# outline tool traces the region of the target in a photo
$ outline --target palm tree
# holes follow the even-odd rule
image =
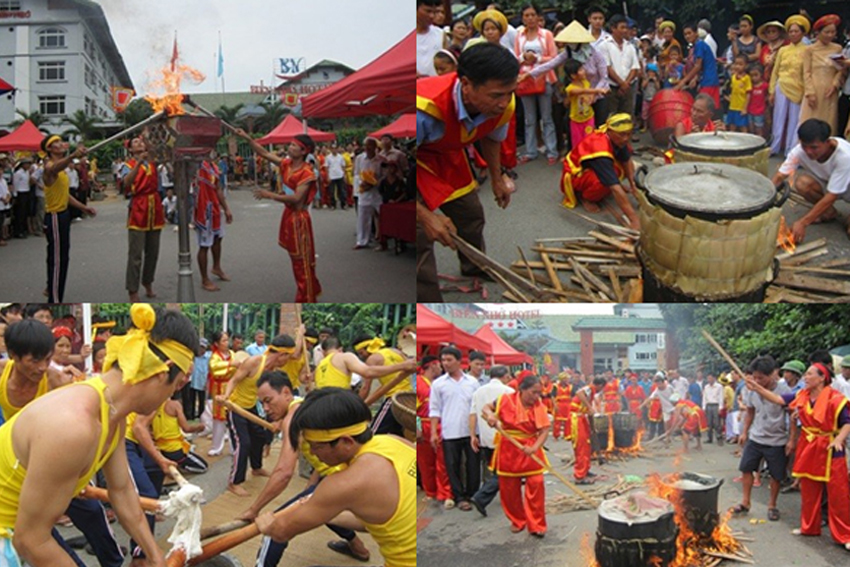
[[[241,120],[237,116],[239,111],[244,105],[243,103],[239,103],[230,107],[226,106],[222,106],[215,110],[214,113],[217,117],[230,124],[235,124]]]
[[[19,109],[16,109],[16,114],[20,116],[21,118],[15,120],[10,125],[13,129],[18,127],[24,123],[27,120],[31,121],[37,128],[49,121],[49,119],[38,111],[27,113]]]
[[[263,102],[259,104],[266,112],[266,114],[258,119],[256,123],[257,130],[267,133],[276,127],[283,119],[289,111],[279,100],[275,100],[273,103]]]
[[[101,128],[100,121],[97,117],[90,116],[83,110],[77,110],[69,117],[67,117],[62,121],[69,124],[73,127],[62,132],[63,136],[72,135],[78,135],[83,141],[93,139],[99,136]]]

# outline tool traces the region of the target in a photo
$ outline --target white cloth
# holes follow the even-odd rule
[[[73,167],[69,167],[65,170],[68,178],[69,188],[74,189],[79,188],[79,176],[77,170]]]
[[[607,63],[620,78],[625,81],[632,70],[640,71],[640,64],[638,56],[634,46],[625,40],[619,45],[613,38],[602,43],[600,49],[606,59]],[[611,85],[616,87],[619,85],[608,79]]]
[[[724,388],[720,383],[716,382],[713,384],[706,383],[703,389],[703,409],[709,404],[719,404],[719,409],[723,409],[724,405]]]
[[[381,203],[381,197],[376,188],[359,194],[359,200],[357,212],[357,219],[356,242],[356,246],[368,246],[372,235],[372,218],[379,214]]]
[[[517,34],[517,30],[513,25],[508,24],[508,29],[504,35],[500,39],[500,44],[507,49],[512,52],[514,51],[515,40]]]
[[[341,154],[337,153],[336,155],[330,154],[325,157],[325,163],[328,169],[328,175],[330,180],[342,179],[345,175],[345,159]]]
[[[13,194],[16,195],[22,193],[26,193],[30,191],[30,174],[26,168],[20,168],[14,172],[12,180],[13,182]]]
[[[7,198],[10,194],[5,178],[0,175],[0,211],[10,210],[11,206],[10,203],[6,203]],[[1,225],[0,229],[2,229]]]
[[[160,183],[163,188],[173,187],[174,185],[172,177],[166,165],[164,164],[159,166],[159,179]]]
[[[372,171],[377,179],[380,180],[381,174],[381,161],[377,154],[373,158],[369,158],[365,151],[356,156],[354,163],[354,194],[358,197],[359,201],[358,209],[364,205],[373,205],[379,209],[382,199],[376,187],[364,192],[360,192],[360,176],[361,172],[368,170]]]
[[[318,366],[319,363],[324,359],[325,355],[323,350],[321,344],[317,344],[313,350],[313,367]]]
[[[165,214],[169,215],[175,212],[177,208],[177,201],[176,196],[172,195],[173,196],[164,198],[162,202],[164,209]]]
[[[686,398],[689,386],[689,381],[683,376],[681,376],[677,379],[672,381],[670,385],[672,386],[674,392],[679,395],[680,399],[684,399]]]
[[[784,175],[789,175],[795,172],[801,166],[810,172],[821,181],[826,183],[826,191],[838,196],[846,201],[850,202],[850,157],[850,142],[841,138],[833,137],[829,139],[837,142],[838,146],[826,162],[821,163],[808,158],[799,144],[792,149],[785,161],[779,168],[779,172]]]
[[[501,395],[514,393],[514,389],[504,384],[499,379],[494,379],[489,382],[474,392],[471,403],[470,414],[476,416],[479,436],[481,446],[489,448],[494,448],[495,429],[489,426],[486,421],[482,418],[482,411],[484,407],[491,404],[498,399]]]
[[[440,421],[443,439],[448,440],[469,437],[470,435],[468,418],[473,395],[479,386],[478,382],[467,374],[462,372],[460,378],[456,379],[445,374],[436,379],[432,384],[430,398],[429,417],[437,417]]]
[[[664,422],[668,421],[673,410],[674,406],[670,400],[670,398],[673,393],[673,389],[668,385],[663,391],[659,387],[650,394],[649,399],[660,399],[662,408],[663,418]]]
[[[35,188],[36,186],[36,197],[44,197],[43,171],[43,166],[39,166],[33,171],[32,176],[36,183]]]
[[[611,34],[607,31],[603,29],[600,34],[599,38],[593,41],[591,44],[593,47],[599,49],[602,44],[607,40],[612,38]],[[588,25],[587,31],[592,34],[592,28]]]
[[[417,74],[425,76],[436,76],[433,59],[435,54],[443,48],[444,32],[438,27],[432,25],[426,33],[422,34],[417,31]]]
[[[841,393],[850,400],[850,382],[846,379],[839,373],[832,381],[831,387]]]

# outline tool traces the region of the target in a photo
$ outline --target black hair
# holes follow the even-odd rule
[[[585,14],[587,18],[590,18],[590,16],[596,13],[600,13],[604,16],[606,15],[605,11],[600,7],[595,5],[590,7],[586,10]]]
[[[49,304],[28,304],[25,311],[25,317],[30,318],[34,317],[37,312],[41,311],[46,310],[53,314],[52,310]]]
[[[752,72],[754,70],[758,71],[759,74],[762,75],[764,74],[764,68],[761,64],[756,62],[757,63],[752,63],[748,68],[748,72]]]
[[[734,57],[734,61],[742,60],[745,62],[745,66],[748,66],[749,62],[748,56],[746,54],[740,53],[738,55]]]
[[[825,142],[830,139],[831,131],[831,127],[827,122],[814,118],[810,118],[802,123],[798,129],[798,137],[801,143]]]
[[[305,336],[311,338],[318,339],[318,333],[315,328],[311,327],[307,327],[305,330]]]
[[[306,134],[298,134],[294,138],[306,146],[308,153],[313,153],[315,149],[316,145],[312,138]]]
[[[8,313],[12,312],[17,313],[23,313],[23,308],[22,304],[18,303],[11,303],[0,308],[0,315],[4,316]]]
[[[435,361],[439,361],[439,358],[435,356],[431,355],[425,355],[420,362],[420,366],[423,367],[428,365]],[[491,374],[492,376],[492,371]]]
[[[486,362],[486,356],[484,353],[476,351],[471,351],[469,354],[469,361],[471,362],[474,360],[480,360]]]
[[[451,23],[450,29],[453,30],[456,25],[460,23],[464,24],[465,26],[469,27],[469,26],[468,22],[464,19],[460,18],[455,20]]]
[[[325,352],[329,350],[338,349],[340,348],[340,342],[338,338],[334,336],[330,336],[323,341],[322,342],[322,348]]]
[[[369,333],[361,333],[356,335],[354,341],[353,339],[352,345],[356,345],[361,343],[365,341],[369,341],[373,339],[376,335]]]
[[[92,346],[92,354],[93,360],[97,355],[100,351],[105,349],[105,342],[101,341],[96,341]]]
[[[575,76],[582,67],[582,63],[577,60],[573,59],[568,59],[564,64],[564,70],[567,77],[571,79]]]
[[[747,372],[751,374],[757,372],[769,376],[776,370],[777,364],[774,358],[769,355],[760,355],[753,359],[747,368]]]
[[[434,59],[442,59],[451,63],[452,65],[457,66],[457,59],[455,55],[451,53],[446,50],[440,50],[434,54]]]
[[[517,79],[519,72],[519,62],[512,52],[497,44],[486,42],[470,47],[462,52],[458,61],[457,77],[466,77],[473,86],[480,86],[489,81],[494,80],[500,83],[509,83]]]
[[[519,391],[525,391],[530,389],[536,385],[540,383],[540,378],[534,375],[526,375],[522,380],[519,385]]]
[[[809,355],[808,360],[809,365],[816,363],[820,363],[826,365],[829,369],[833,364],[832,357],[828,350],[821,349],[813,352]]]
[[[627,19],[621,14],[614,14],[610,19],[608,23],[610,28],[612,29],[616,27],[622,23],[628,23]]]
[[[228,334],[223,330],[218,330],[220,331],[215,331],[211,336],[209,341],[213,344],[217,344],[225,334]]]
[[[435,6],[433,7],[439,6],[442,4],[441,0],[417,0],[417,10],[420,5]]]
[[[284,387],[288,388],[290,391],[294,390],[289,376],[284,371],[278,370],[273,371],[269,371],[263,372],[257,382],[256,386],[258,388],[264,384],[268,383],[271,388],[280,393]]]
[[[328,387],[312,391],[300,405],[291,420],[289,431],[289,440],[292,447],[298,447],[300,434],[305,429],[331,429],[345,427],[364,422],[370,422],[372,418],[371,410],[358,395],[347,389]],[[364,444],[372,438],[372,431],[367,428],[365,432],[352,437],[357,443]],[[331,442],[331,446],[335,445],[336,441]]]
[[[240,333],[235,333],[230,336],[231,340],[235,340],[240,339],[244,340],[244,338],[242,334]]]
[[[528,3],[523,4],[519,11],[520,15],[522,15],[525,11],[529,9],[532,9],[536,12],[534,13],[538,15],[540,14],[540,10],[538,8],[535,4],[531,2],[526,2]]]
[[[153,344],[168,339],[176,341],[195,353],[199,346],[199,340],[197,332],[190,319],[179,311],[156,309],[156,322],[150,332],[151,341],[148,346],[163,362],[169,358]],[[169,373],[169,383],[173,382],[182,370],[177,365],[171,365]]]
[[[334,330],[328,327],[323,327],[319,332],[319,334],[323,334],[334,335],[336,334]]]
[[[699,28],[697,24],[692,22],[690,22],[685,24],[682,28],[683,31],[687,29],[691,29],[692,31],[697,32]]]
[[[462,356],[460,350],[454,347],[450,346],[445,346],[440,351],[440,357],[447,355],[452,356],[457,360],[461,360]]]
[[[496,365],[491,368],[490,373],[491,378],[499,379],[507,375],[509,371],[507,367],[503,365]]]
[[[290,336],[286,334],[279,334],[271,340],[271,345],[277,347],[281,347],[286,348],[295,347],[295,343],[294,339]]]
[[[34,360],[42,360],[49,356],[53,353],[55,344],[52,332],[44,323],[34,319],[25,319],[7,326],[4,336],[7,350],[10,355],[22,358],[27,355],[31,355]]]
[[[601,376],[598,376],[593,379],[592,383],[595,385],[604,386],[607,382],[605,378]]]

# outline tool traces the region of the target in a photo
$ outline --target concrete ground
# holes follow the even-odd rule
[[[543,540],[530,536],[527,531],[512,535],[498,498],[488,507],[488,517],[483,517],[475,511],[443,510],[438,502],[424,500],[424,493],[419,492],[418,563],[426,566],[460,565],[467,567],[587,567],[587,562],[581,556],[582,538],[589,535],[590,546],[594,543],[598,519],[596,510],[547,513],[548,532]],[[755,564],[773,567],[824,567],[846,564],[850,554],[832,541],[827,527],[820,537],[794,537],[790,532],[799,525],[800,493],[780,494],[778,504],[782,518],[777,522],[767,521],[768,483],[765,477],[762,487],[753,489],[750,515],[730,520],[731,528],[756,541],[745,543],[754,555]],[[591,470],[596,473],[608,475],[610,479],[602,484],[612,486],[617,483],[617,475],[638,475],[690,471],[706,474],[725,480],[720,489],[719,507],[721,512],[741,501],[741,484],[732,480],[737,476],[738,458],[732,455],[735,446],[704,444],[702,453],[693,451],[678,458],[676,454],[682,443],[676,438],[669,449],[656,443],[650,445],[642,457],[620,462],[612,461],[600,467],[595,461]],[[557,471],[572,480],[572,469],[563,466],[573,453],[570,443],[549,439],[546,443],[549,460]],[[545,477],[547,502],[551,504],[559,495],[572,493],[554,476],[548,473]],[[723,567],[736,564],[724,561]]]
[[[487,255],[506,266],[520,259],[517,247],[521,247],[529,260],[539,260],[539,255],[531,250],[537,238],[554,238],[586,236],[596,226],[580,218],[561,205],[560,179],[562,171],[562,160],[549,167],[544,155],[516,169],[519,177],[515,182],[517,189],[507,209],[500,209],[495,203],[489,182],[485,182],[479,190],[487,222],[484,231]],[[806,242],[826,236],[830,255],[821,256],[817,260],[850,257],[850,241],[845,232],[843,219],[850,211],[847,203],[839,202],[838,207],[843,220],[807,227]],[[439,274],[460,277],[459,263],[453,251],[438,244],[435,249]],[[783,207],[783,213],[789,226],[808,211],[807,207],[789,201]],[[480,292],[466,293],[453,291],[442,294],[445,302],[460,302],[481,300]],[[491,301],[501,301],[502,287],[493,283],[485,283]],[[640,141],[632,144],[636,148],[653,144],[649,133],[640,134]],[[602,221],[616,224],[614,218],[604,211],[592,216]],[[645,153],[636,156],[636,160],[652,167],[652,155]],[[772,176],[782,162],[779,158],[770,158],[769,170]],[[452,285],[452,282],[441,281],[441,285]],[[578,206],[577,211],[588,214]]]
[[[195,256],[198,248],[194,229],[190,231],[195,302],[249,302],[294,301],[295,285],[287,252],[277,245],[278,231],[283,205],[266,200],[254,201],[251,191],[253,185],[246,185],[230,190],[228,198],[234,215],[234,223],[226,226],[221,266],[233,281],[217,283],[222,291],[209,292],[202,289]],[[356,214],[353,209],[339,210],[320,209],[311,212],[317,253],[317,274],[324,291],[319,300],[326,302],[413,302],[415,298],[414,282],[415,253],[411,244],[404,253],[397,255],[392,251],[351,250],[355,243]],[[70,266],[64,302],[126,302],[125,271],[127,254],[126,201],[111,194],[106,200],[91,203],[98,211],[97,217],[74,222],[71,229]],[[45,301],[42,291],[46,288],[46,242],[44,238],[30,237],[23,240],[11,239],[7,247],[0,248],[0,287],[5,298],[23,302]],[[178,235],[170,224],[163,231],[154,291],[158,294],[157,301],[177,301]]]

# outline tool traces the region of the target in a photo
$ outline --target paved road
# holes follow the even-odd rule
[[[484,232],[488,255],[505,265],[520,259],[516,246],[521,246],[529,260],[539,260],[538,255],[530,250],[537,238],[573,237],[584,236],[595,226],[573,214],[560,205],[561,195],[559,187],[562,162],[550,167],[542,157],[517,169],[520,178],[516,181],[517,190],[508,208],[503,210],[496,206],[489,183],[485,183],[480,190],[487,222]],[[842,222],[832,222],[807,228],[806,241],[824,237],[828,238],[830,255],[818,259],[824,259],[850,256],[850,241],[845,234]],[[439,273],[459,277],[460,273],[459,264],[451,250],[438,245],[436,253]],[[783,205],[783,213],[789,224],[806,213],[809,209],[790,202]],[[481,301],[480,293],[447,292],[443,296],[445,302]],[[501,297],[503,289],[496,284],[488,283],[489,301],[504,301]],[[635,147],[651,144],[650,134],[643,134]],[[602,212],[596,216],[602,221],[614,223],[614,219],[608,213]],[[774,173],[781,162],[776,158],[771,158],[769,171]],[[651,156],[647,154],[637,156],[638,161],[651,164]],[[838,208],[843,215],[850,211],[846,203],[839,203]],[[444,281],[441,285],[451,285]]]
[[[222,264],[232,281],[219,283],[221,291],[213,293],[202,289],[194,255],[197,250],[195,235],[190,233],[193,257],[195,300],[201,302],[249,302],[294,301],[295,289],[288,253],[277,245],[278,226],[283,206],[269,201],[254,201],[248,186],[230,191],[229,199],[234,213],[234,224],[226,227]],[[367,249],[354,252],[356,215],[353,210],[339,211],[323,209],[312,212],[316,242],[318,276],[324,290],[320,300],[326,302],[415,302],[414,278],[415,254],[411,245],[405,253],[377,252]],[[127,300],[124,282],[127,248],[126,201],[113,197],[93,204],[98,212],[97,217],[73,223],[71,233],[71,261],[65,298],[65,302],[121,302]],[[31,237],[24,240],[13,240],[0,251],[0,292],[8,300],[35,302],[44,300],[42,293],[46,286],[46,241]],[[168,225],[161,236],[161,248],[154,288],[158,295],[157,301],[176,301],[177,283],[178,234]]]

